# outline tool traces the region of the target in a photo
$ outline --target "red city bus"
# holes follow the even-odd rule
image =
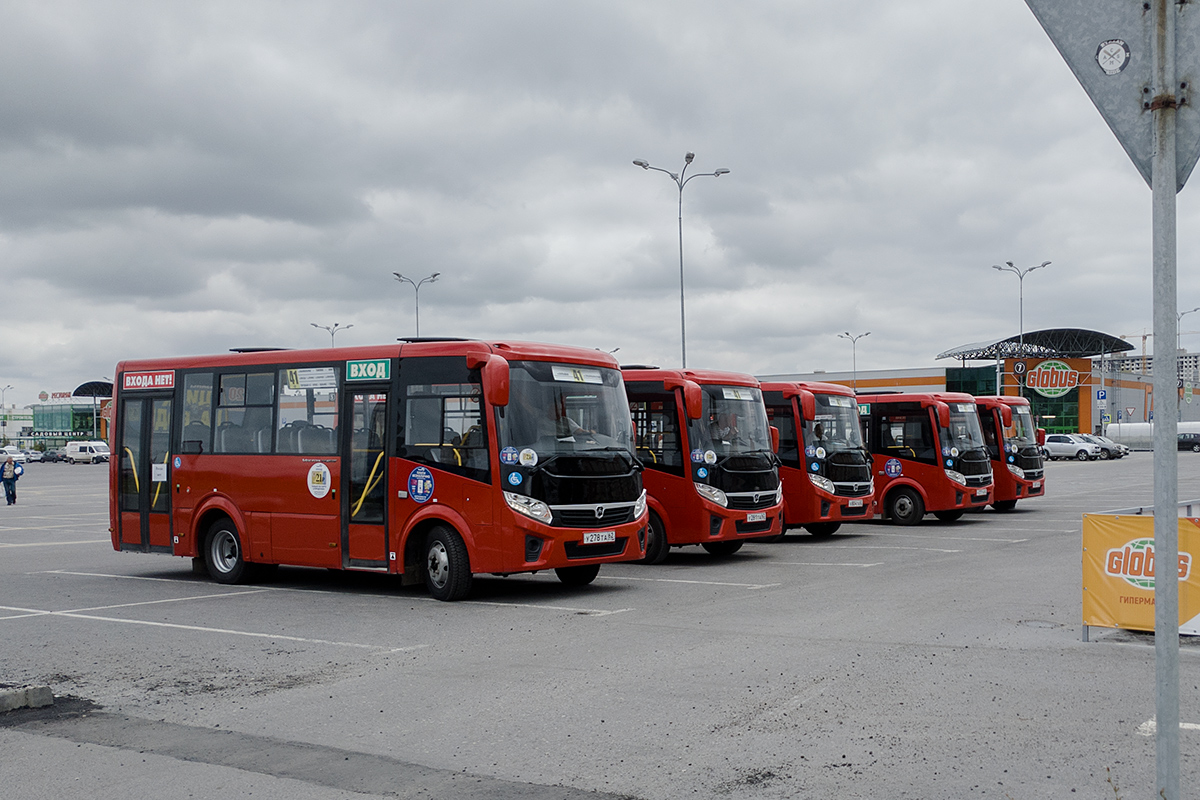
[[[850,388],[836,384],[816,382],[765,382],[761,385],[770,423],[779,430],[780,475],[784,490],[784,532],[790,527],[804,527],[811,535],[828,536],[836,532],[843,521],[870,520],[875,514],[874,484],[872,480],[872,458],[862,440],[856,396]]]
[[[1018,499],[1044,495],[1044,464],[1028,398],[1013,396],[979,396],[975,398],[979,411],[981,427],[992,464],[993,476],[995,481],[992,507],[998,511],[1009,511],[1015,508]]]
[[[777,433],[769,427],[758,381],[750,375],[706,370],[678,370],[641,366],[624,366],[623,371],[636,433],[637,452],[646,470],[643,475],[650,508],[649,530],[644,563],[662,563],[672,546],[700,544],[713,555],[731,555],[740,549],[745,539],[776,535],[782,531],[782,497],[776,457]]]
[[[876,491],[875,498],[883,516],[900,525],[915,525],[930,511],[941,521],[955,521],[969,508],[985,506],[990,502],[993,477],[974,398],[966,393],[860,394],[858,400],[865,441],[874,461]]]
[[[423,339],[393,345],[297,351],[270,350],[130,362],[117,364],[110,511],[114,549],[190,556],[219,583],[238,583],[278,564],[399,573],[405,585],[424,581],[434,598],[460,599],[469,592],[473,573],[511,574],[553,569],[564,583],[581,586],[594,580],[601,563],[641,559],[646,544],[646,505],[621,373],[614,358],[595,350],[542,344]]]

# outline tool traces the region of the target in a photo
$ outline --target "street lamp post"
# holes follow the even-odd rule
[[[7,444],[7,423],[8,415],[5,403],[5,395],[8,390],[15,388],[10,384],[0,388],[0,444]]]
[[[1177,352],[1181,347],[1180,331],[1181,327],[1180,323],[1183,317],[1188,314],[1200,311],[1200,306],[1187,311],[1179,312],[1177,315]]]
[[[416,338],[420,338],[419,321],[419,290],[422,284],[435,282],[441,273],[437,272],[416,281],[398,272],[393,272],[395,278],[402,283],[407,283],[414,286],[415,294],[415,316]]]
[[[331,337],[331,347],[335,347],[335,334],[340,330],[346,330],[355,326],[350,324],[343,326],[336,322],[331,326],[318,325],[317,323],[310,323],[311,326],[328,331]]]
[[[1019,282],[1019,356],[1024,357],[1023,338],[1023,279],[1030,272],[1049,266],[1052,262],[1046,261],[1038,265],[1023,269],[1017,267],[1010,261],[1003,266],[999,265],[993,265],[993,269],[1000,271],[1009,271],[1018,276]],[[996,393],[1000,393],[1001,389],[998,382]],[[1018,383],[1018,392],[1022,394]]]
[[[686,171],[694,159],[694,153],[688,152],[685,156],[685,165],[678,174],[665,169],[653,166],[643,159],[634,160],[633,164],[647,170],[653,170],[661,172],[669,176],[676,184],[678,188],[678,229],[679,251],[680,287],[681,341],[681,365],[686,369],[686,338],[684,284],[684,262],[682,216],[682,198],[684,188],[689,181],[697,177],[718,177],[731,171],[725,168],[718,169],[711,173],[696,173],[691,176],[686,176]]]
[[[870,330],[859,335],[851,335],[848,331],[836,336],[851,341],[852,345],[852,387],[854,392],[857,393],[856,374],[856,342],[860,339],[870,334]]]

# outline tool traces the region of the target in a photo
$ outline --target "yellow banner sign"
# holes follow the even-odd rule
[[[1152,631],[1155,627],[1154,596],[1155,575],[1160,569],[1154,549],[1153,516],[1088,514],[1083,516],[1082,599],[1083,625]],[[1179,584],[1180,633],[1200,634],[1200,576],[1195,568],[1196,556],[1200,554],[1200,519],[1181,517],[1178,521],[1178,562],[1175,570]]]

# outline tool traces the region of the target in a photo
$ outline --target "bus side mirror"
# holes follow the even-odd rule
[[[814,421],[816,412],[815,403],[815,395],[808,391],[802,390],[799,394],[802,416],[805,421]]]
[[[508,362],[503,357],[492,354],[469,354],[466,360],[468,369],[481,369],[482,381],[484,397],[489,404],[499,407],[508,405],[510,393],[510,370]]]
[[[774,453],[778,453],[780,444],[780,433],[778,428],[774,426],[770,426],[772,450]]]
[[[1006,405],[1001,405],[1001,420],[1005,428],[1011,427],[1013,423],[1013,417],[1011,408]]]
[[[943,428],[950,428],[950,410],[948,405],[940,402],[936,404],[937,416],[939,426]]]
[[[701,419],[703,413],[702,392],[700,385],[692,381],[684,381],[682,388],[684,396],[685,406],[688,418],[693,420],[697,420]]]
[[[1044,446],[1046,439],[1046,433],[1045,429],[1037,428],[1036,431],[1036,441],[1039,446]]]

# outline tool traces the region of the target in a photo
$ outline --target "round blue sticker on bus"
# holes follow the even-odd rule
[[[431,499],[434,489],[434,480],[430,471],[424,467],[417,467],[410,472],[408,480],[408,488],[409,496],[418,503],[424,503]]]
[[[954,463],[953,459],[948,457],[945,461],[945,465],[948,469],[949,468],[953,467]]]
[[[942,453],[943,457],[949,457],[951,454],[949,445],[942,448]]]
[[[177,468],[177,469],[181,467],[181,458],[178,456],[176,456],[173,461],[174,467]]]
[[[819,472],[820,468],[820,464],[816,462],[812,462],[814,463],[811,463],[810,467],[813,472]]]
[[[894,458],[887,461],[884,466],[884,470],[886,475],[893,478],[898,477],[902,474],[902,463],[897,459]]]
[[[805,448],[805,455],[810,458],[816,456],[816,446],[810,445]]]
[[[697,470],[697,476],[701,478],[706,478],[708,475],[708,471],[706,468],[702,467]]]
[[[523,480],[522,473],[514,471],[508,475],[507,481],[513,486],[517,486],[521,484]]]
[[[699,449],[694,449],[690,454],[691,460],[695,463],[704,463],[704,452]]]
[[[1009,463],[1015,463],[1015,457],[1010,455],[1007,459]]]
[[[516,448],[510,446],[503,448],[500,452],[500,459],[503,464],[510,465],[514,465],[518,463],[518,452]]]

